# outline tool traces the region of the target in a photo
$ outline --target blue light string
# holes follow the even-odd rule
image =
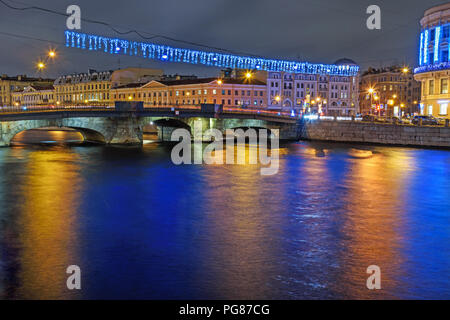
[[[225,68],[272,71],[279,71],[293,73],[322,74],[341,76],[356,76],[359,71],[359,66],[349,65],[315,64],[303,62],[268,59],[245,56],[178,48],[158,44],[138,42],[115,38],[111,38],[90,34],[79,33],[74,31],[65,31],[66,47],[85,49],[92,51],[102,51],[112,54],[124,54],[149,59],[154,59],[171,62],[181,62],[193,64],[199,64]]]

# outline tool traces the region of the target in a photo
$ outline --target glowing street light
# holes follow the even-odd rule
[[[54,50],[50,50],[48,53],[48,56],[51,58],[55,58],[56,56],[56,52]]]
[[[248,80],[249,79],[252,78],[252,74],[249,72],[247,72],[245,76]]]
[[[46,67],[44,63],[42,62],[38,62],[37,64],[37,68],[40,70],[42,70]]]
[[[373,94],[374,93],[374,89],[373,88],[369,88],[368,91],[369,94]]]
[[[220,86],[221,85],[223,84],[223,81],[220,79],[218,79],[217,82]]]
[[[404,67],[402,70],[402,72],[406,74],[407,73],[409,72],[409,68],[408,67]]]
[[[281,99],[280,96],[276,96],[275,99],[278,103]]]

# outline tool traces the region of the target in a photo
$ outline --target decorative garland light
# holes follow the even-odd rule
[[[356,76],[359,71],[359,66],[351,65],[337,65],[315,64],[304,62],[291,61],[259,58],[247,56],[241,56],[211,52],[178,48],[156,44],[139,42],[88,34],[80,33],[72,31],[65,31],[66,43],[66,47],[85,49],[92,51],[101,51],[112,54],[134,55],[143,58],[154,59],[171,62],[180,62],[226,68],[270,71],[295,73],[322,74],[341,76]]]
[[[419,67],[418,67],[414,69],[414,73],[420,73],[434,71],[438,71],[448,69],[450,69],[450,62],[441,62],[443,63],[436,64],[432,64]]]

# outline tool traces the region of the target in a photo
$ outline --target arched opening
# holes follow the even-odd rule
[[[288,108],[292,107],[292,102],[288,99],[286,99],[283,103],[283,107]]]
[[[89,129],[84,128],[62,127],[41,127],[21,131],[14,135],[10,142],[11,145],[28,145],[33,144],[56,145],[79,145],[88,143],[89,144],[101,144],[105,143],[105,138],[99,132]]]
[[[172,132],[177,129],[185,129],[192,133],[191,128],[187,123],[186,123],[177,119],[165,118],[167,119],[160,119],[153,121],[153,125],[156,126],[157,130],[157,137],[159,141],[171,141]]]

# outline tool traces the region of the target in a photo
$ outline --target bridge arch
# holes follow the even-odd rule
[[[107,131],[105,127],[95,125],[87,120],[83,122],[78,122],[71,119],[40,119],[38,120],[27,120],[5,121],[0,123],[0,146],[9,146],[11,142],[19,133],[34,129],[45,128],[69,128],[78,132],[82,135],[84,142],[104,143],[108,142],[108,138],[112,135]]]
[[[55,126],[50,123],[47,124],[43,123],[35,123],[21,124],[19,123],[15,126],[10,127],[11,130],[2,136],[3,144],[6,145],[10,145],[13,140],[20,134],[27,131],[31,130],[44,128],[55,129],[55,128],[62,129],[71,129],[81,134],[84,143],[97,143],[104,144],[106,141],[104,136],[99,132],[91,129],[78,127],[61,126],[59,125]]]

